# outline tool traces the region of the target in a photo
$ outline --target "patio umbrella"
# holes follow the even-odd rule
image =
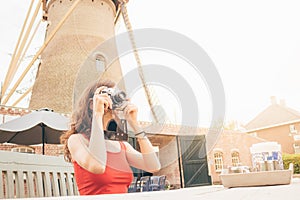
[[[60,144],[60,135],[69,128],[69,118],[58,113],[53,112],[48,110],[38,110],[40,111],[35,111],[15,119],[7,122],[0,125],[0,143],[12,143],[22,145],[27,145],[42,144],[42,149],[44,155],[45,152],[45,143],[50,144]]]

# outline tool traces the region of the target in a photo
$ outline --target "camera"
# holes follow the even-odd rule
[[[109,140],[122,141],[128,141],[128,134],[126,133],[118,132],[114,131],[110,131],[104,130],[105,137]]]
[[[105,139],[111,140],[122,141],[128,141],[128,135],[127,122],[125,119],[121,119],[117,121],[113,119],[108,123],[108,124],[105,131],[104,129]]]
[[[106,88],[101,91],[101,94],[106,93],[109,95],[112,101],[112,108],[113,110],[120,109],[118,110],[123,110],[127,103],[126,94],[124,91],[112,88]]]

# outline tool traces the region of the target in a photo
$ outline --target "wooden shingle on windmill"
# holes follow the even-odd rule
[[[287,153],[291,154],[296,153],[300,153],[300,112],[297,111],[291,108],[287,107],[284,100],[282,100],[278,103],[275,96],[271,96],[271,105],[269,106],[259,114],[245,126],[247,133],[251,134],[264,139],[268,141],[275,141],[281,144],[282,150],[283,153]]]

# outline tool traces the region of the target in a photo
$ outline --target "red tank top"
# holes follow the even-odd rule
[[[127,161],[126,156],[126,147],[124,143],[120,142],[121,147],[121,151],[117,153],[107,152],[107,160],[106,169],[103,174],[95,174],[88,171],[83,168],[74,161],[73,161],[75,176],[76,181],[80,195],[89,195],[104,194],[127,193],[128,188],[133,179],[132,171]]]

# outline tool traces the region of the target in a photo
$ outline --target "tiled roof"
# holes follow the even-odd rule
[[[174,135],[172,136],[179,135],[204,135],[208,133],[208,128],[203,128],[187,126],[182,125],[170,124],[164,124],[141,121],[139,123],[142,128],[149,134],[156,135],[154,134],[165,135]],[[31,112],[31,110],[20,108],[5,106],[1,106],[0,104],[0,114],[5,115],[11,115],[20,116]],[[129,130],[131,130],[130,128],[129,126]],[[214,131],[209,131],[212,132]]]
[[[171,135],[205,135],[208,131],[208,129],[206,128],[200,128],[187,126],[170,124],[163,124],[147,122],[139,122],[140,125],[145,131],[146,132],[150,134],[154,134]]]
[[[28,113],[32,111],[29,110],[24,108],[13,107],[9,106],[0,105],[0,114],[3,115],[11,115],[20,116]]]
[[[248,130],[260,129],[268,127],[277,126],[277,125],[299,120],[300,122],[300,113],[297,111],[293,109],[289,108],[284,105],[276,104],[272,104],[264,110],[259,114],[244,127]]]

